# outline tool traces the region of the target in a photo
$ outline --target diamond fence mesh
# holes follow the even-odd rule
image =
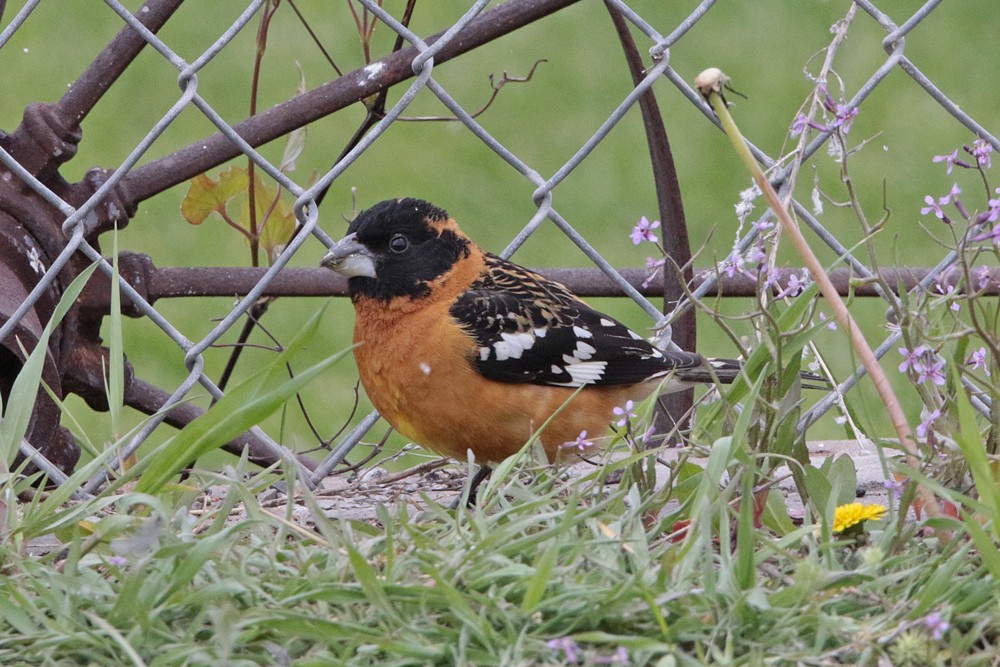
[[[123,314],[147,320],[173,348],[184,379],[162,387],[125,366],[121,402],[149,416],[130,435],[117,439],[106,467],[81,486],[80,495],[92,494],[155,434],[188,424],[204,412],[192,399],[200,391],[220,400],[230,372],[211,369],[205,355],[263,316],[272,297],[344,296],[345,282],[312,266],[341,223],[338,213],[319,215],[327,191],[346,199],[345,171],[372,181],[385,175],[357,170],[378,146],[398,141],[400,161],[432,173],[467,202],[476,198],[467,163],[447,164],[450,147],[433,153],[421,138],[431,100],[443,108],[449,130],[424,140],[476,146],[482,160],[511,171],[531,212],[519,223],[490,230],[509,257],[531,238],[565,239],[585,255],[589,266],[546,271],[583,296],[625,295],[641,307],[666,345],[693,346],[695,303],[710,296],[794,295],[804,281],[801,269],[781,267],[754,254],[776,243],[769,213],[747,214],[732,246],[724,235],[691,234],[705,245],[693,252],[667,133],[684,103],[685,123],[715,124],[714,115],[689,83],[702,66],[729,67],[713,17],[725,10],[708,1],[681,9],[656,3],[546,0],[471,3],[439,33],[412,28],[421,2],[386,6],[367,0],[346,3],[353,21],[323,23],[331,3],[253,1],[240,10],[197,7],[197,39],[190,18],[172,33],[170,19],[182,20],[182,0],[152,0],[137,8],[106,0],[89,11],[117,16],[118,33],[55,103],[26,103],[15,86],[5,87],[4,107],[27,104],[19,127],[0,136],[0,361],[5,404],[32,348],[47,345],[41,376],[52,395],[40,390],[19,452],[58,484],[65,482],[80,453],[75,439],[63,426],[62,398],[74,393],[95,410],[109,409],[107,373],[116,363],[100,335],[113,305],[109,283],[117,277]],[[951,18],[938,0],[909,15],[909,3],[894,3],[895,22],[875,2],[833,3],[840,19],[791,36],[780,15],[749,14],[747,26],[762,66],[786,50],[820,52],[806,63],[801,98],[821,87],[793,140],[777,157],[754,145],[753,150],[816,243],[844,264],[833,275],[844,294],[879,297],[890,319],[903,298],[959,284],[964,254],[960,248],[931,248],[917,259],[930,265],[877,267],[855,231],[823,224],[818,204],[795,199],[820,188],[795,187],[798,176],[839,166],[859,145],[879,141],[877,132],[851,145],[844,141],[854,117],[871,110],[886,129],[914,109],[935,108],[929,125],[998,149],[996,111],[978,120],[964,110],[989,89],[976,75],[910,59],[906,40],[922,31],[929,42],[949,33]],[[122,252],[113,264],[108,249],[114,230],[126,228],[140,250],[154,254],[162,235],[143,245],[139,205],[243,155],[250,160],[244,175],[290,193],[285,237],[245,232],[254,255],[252,267],[198,266],[156,267],[146,253]],[[366,63],[317,86],[243,120],[213,79],[213,63],[236,50],[249,62],[278,11],[304,16],[301,39],[312,47],[312,24],[364,49]],[[616,270],[577,206],[555,193],[580,191],[570,184],[611,140],[630,140],[628,151],[652,164],[652,183],[608,184],[596,197],[627,198],[632,188],[655,192],[667,258],[644,269]],[[454,94],[464,61],[474,50],[530,28],[546,59],[570,59],[577,78],[560,84],[582,88],[604,119],[594,128],[559,115],[518,125],[516,142],[487,130],[509,83],[542,107],[560,92],[532,78],[550,64],[536,60],[523,72],[492,79],[494,93],[485,109]],[[225,447],[263,465],[281,464],[314,485],[343,465],[344,457],[379,421],[374,413],[359,419],[338,439],[317,437],[328,446],[322,459],[294,451],[275,433],[256,426]],[[128,87],[128,107],[113,113],[110,125],[140,136],[113,170],[94,168],[71,183],[72,159],[88,145],[80,125],[119,85]],[[29,48],[57,53],[66,33],[49,28],[48,4],[35,1],[15,9],[0,1],[0,55],[10,63]],[[362,108],[364,121],[337,127],[344,150],[324,173],[300,175],[291,170],[303,141],[296,131],[346,110]],[[161,86],[165,80],[129,82],[131,69],[169,70],[179,89],[162,113],[144,109],[143,86]],[[193,308],[168,306],[168,298],[238,296],[206,332],[190,321]],[[806,429],[842,400],[864,374],[857,369],[803,414],[798,429]],[[603,40],[624,54],[615,63],[587,60],[587,40]],[[829,66],[838,50],[867,54],[842,81]],[[590,88],[596,68],[607,68],[628,85],[610,92]],[[574,4],[602,12],[607,24],[594,33],[582,13],[559,19]],[[93,263],[97,269],[64,314],[56,306]],[[769,119],[760,144],[774,143],[774,128],[784,136],[797,114]],[[202,133],[192,136],[186,124],[181,147],[171,153],[179,119],[195,114]],[[719,169],[737,170],[717,143],[701,153]],[[878,342],[879,357],[897,348],[902,332],[890,329]],[[906,78],[905,94],[878,100],[886,81]],[[989,396],[965,378],[977,409],[989,414]],[[766,70],[750,98],[737,109],[768,99]],[[981,294],[996,295],[997,270],[986,267]],[[54,57],[37,77],[58,77],[66,65]],[[287,136],[287,146],[278,160],[263,146]],[[558,136],[559,158],[534,149]],[[387,55],[369,52],[375,24]],[[726,191],[709,199],[727,210],[736,195]],[[654,91],[675,101],[671,114],[660,111]],[[989,21],[989,8],[964,9]],[[156,225],[184,225],[179,217]],[[269,44],[268,57],[285,45]],[[683,398],[669,409],[684,411]],[[662,310],[649,299],[664,297]],[[349,320],[330,325],[349,330]]]

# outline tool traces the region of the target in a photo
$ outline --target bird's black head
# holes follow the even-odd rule
[[[408,198],[383,201],[360,213],[350,224],[347,236],[332,247],[322,261],[323,265],[348,277],[352,300],[362,295],[386,301],[399,296],[415,298],[425,295],[430,289],[429,283],[448,272],[458,260],[470,253],[470,242],[446,212],[422,200]]]

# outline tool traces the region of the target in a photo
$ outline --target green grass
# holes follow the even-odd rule
[[[420,514],[402,502],[378,509],[378,524],[325,519],[310,494],[299,494],[299,512],[273,515],[254,498],[262,487],[224,474],[201,478],[213,484],[206,511],[190,512],[203,506],[198,492],[177,487],[158,496],[123,492],[84,529],[73,526],[66,551],[37,558],[23,558],[7,542],[0,551],[5,576],[0,581],[0,660],[11,665],[283,665],[498,665],[567,664],[566,654],[548,647],[554,639],[577,649],[583,665],[604,664],[622,648],[632,664],[874,664],[891,656],[893,664],[989,664],[1000,645],[995,587],[984,584],[989,570],[968,539],[944,545],[887,521],[868,527],[863,544],[831,538],[809,522],[783,535],[753,529],[748,514],[730,507],[740,487],[708,476],[735,469],[724,453],[720,465],[695,474],[685,484],[698,487],[682,501],[676,487],[645,496],[632,481],[613,486],[602,484],[607,469],[570,483],[546,470],[521,467],[484,498],[484,508],[456,513],[432,503]],[[939,611],[951,626],[936,640],[924,618]],[[676,537],[675,522],[695,511],[687,537]],[[898,658],[905,651],[923,657],[907,663]]]

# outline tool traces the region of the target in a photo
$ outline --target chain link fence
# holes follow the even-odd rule
[[[189,48],[180,37],[158,37],[183,0],[152,0],[131,11],[115,0],[104,0],[93,11],[113,11],[121,20],[121,30],[56,103],[28,103],[19,127],[0,136],[0,380],[5,401],[31,349],[48,345],[42,377],[53,396],[41,390],[20,453],[59,485],[76,465],[79,449],[61,422],[60,397],[77,393],[95,410],[109,409],[104,377],[112,362],[99,334],[111,307],[109,281],[118,276],[124,314],[150,320],[181,351],[187,376],[179,385],[161,388],[126,369],[123,403],[149,415],[141,428],[121,442],[113,461],[125,461],[165,424],[181,428],[204,412],[189,400],[197,386],[219,400],[225,383],[206,370],[205,352],[236,331],[269,297],[344,296],[346,282],[320,269],[289,266],[302,251],[332,243],[319,224],[319,203],[329,188],[397,123],[416,100],[435,98],[470,136],[523,178],[536,212],[518,229],[502,254],[509,257],[544,226],[554,226],[587,257],[590,266],[545,271],[583,296],[625,295],[639,305],[671,345],[689,348],[694,344],[694,302],[711,295],[754,296],[762,287],[759,277],[737,269],[768,231],[767,213],[745,229],[722,261],[703,268],[694,267],[675,169],[653,87],[667,81],[711,124],[715,116],[688,82],[698,72],[674,69],[672,54],[681,49],[700,50],[696,27],[712,20],[714,1],[700,2],[683,19],[665,22],[649,3],[605,2],[633,78],[630,91],[616,101],[596,132],[573,127],[579,148],[556,169],[541,169],[493,136],[476,111],[457,101],[436,73],[444,64],[525,27],[535,25],[544,35],[549,18],[576,0],[509,0],[489,9],[487,0],[472,3],[456,22],[432,36],[410,31],[409,6],[394,14],[371,0],[353,2],[355,17],[387,27],[398,40],[390,54],[236,123],[200,94],[199,75],[279,2],[251,1],[209,47],[194,57],[178,55]],[[155,267],[147,255],[120,253],[116,268],[98,242],[129,222],[141,203],[239,156],[247,156],[256,170],[294,196],[295,232],[273,253],[269,267]],[[556,205],[554,193],[590,158],[633,109],[641,110],[669,260],[683,271],[617,270]],[[784,196],[793,197],[795,174],[838,144],[846,123],[875,96],[886,78],[902,74],[967,132],[997,150],[1000,144],[989,128],[963,111],[963,103],[942,92],[948,87],[976,96],[983,88],[935,83],[907,54],[906,40],[914,31],[927,29],[943,2],[930,1],[895,23],[874,2],[841,3],[845,19],[833,28],[833,50],[852,23],[878,27],[884,57],[844,99],[826,109],[829,116],[798,149],[778,158],[752,147]],[[80,124],[144,50],[175,71],[180,94],[115,169],[92,169],[79,182],[68,182],[60,171],[75,155],[82,139]],[[934,266],[877,268],[840,231],[823,226],[814,206],[791,199],[797,218],[846,265],[834,272],[839,289],[854,296],[875,296],[898,306],[896,288],[913,294],[959,283],[960,251],[946,250]],[[358,103],[367,105],[366,121],[334,165],[313,181],[291,178],[287,169],[258,150],[261,146]],[[337,469],[351,450],[379,420],[375,413],[362,418],[319,461],[290,450],[261,428],[252,429],[225,446],[264,466],[280,463],[314,485]],[[156,304],[166,297],[241,296],[207,334],[189,338],[185,327]],[[182,114],[197,113],[213,125],[215,133],[163,157],[142,161]],[[0,0],[0,51],[30,22],[42,3],[28,0],[17,10]],[[803,414],[798,428],[807,429],[855,386],[864,373],[859,368]],[[98,269],[51,333],[45,329],[71,285],[94,262]],[[794,292],[803,271],[772,268],[763,289],[777,295]],[[112,465],[85,482],[79,494],[94,494],[117,469]],[[990,398],[965,378],[977,409],[989,414]],[[880,357],[900,345],[898,329],[878,342]],[[999,275],[993,268],[983,292],[996,295]],[[524,127],[541,142],[552,128]],[[53,48],[60,35],[49,35],[36,48]],[[549,35],[554,50],[573,35]],[[4,104],[14,104],[18,90],[6,89]],[[667,305],[662,311],[650,299],[661,295]],[[213,10],[201,8],[205,21],[214,21]],[[445,169],[442,177],[461,178]]]

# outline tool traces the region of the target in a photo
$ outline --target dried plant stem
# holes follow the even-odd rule
[[[790,216],[761,170],[729,112],[720,91],[728,80],[720,70],[707,70],[696,79],[695,84],[712,106],[732,144],[780,221],[788,239],[800,256],[830,307],[841,328],[848,333],[852,346],[874,384],[896,431],[899,440],[906,452],[907,465],[917,470],[920,465],[919,452],[909,424],[885,373],[819,260],[813,252],[797,224]],[[940,516],[940,509],[932,492],[922,484],[917,486],[917,497],[930,517]]]

